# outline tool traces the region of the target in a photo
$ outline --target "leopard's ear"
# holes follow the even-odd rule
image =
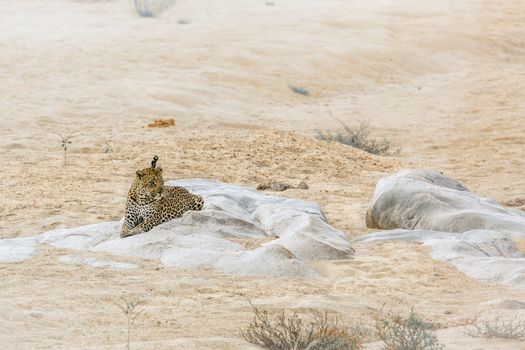
[[[163,170],[159,165],[156,169],[155,167],[155,172],[158,174],[162,174],[162,170]]]
[[[136,173],[137,177],[141,178],[145,175],[144,171],[140,170],[137,170]]]

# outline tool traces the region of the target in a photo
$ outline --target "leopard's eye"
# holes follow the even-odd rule
[[[149,184],[150,187],[154,187],[155,186],[155,182],[153,181],[152,180]]]

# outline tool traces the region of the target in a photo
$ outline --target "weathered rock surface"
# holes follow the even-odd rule
[[[400,172],[379,181],[366,217],[367,226],[373,228],[392,229],[396,230],[378,232],[362,237],[358,241],[369,242],[395,240],[418,241],[432,247],[432,258],[452,263],[461,271],[473,278],[515,286],[525,287],[525,257],[518,249],[512,238],[525,239],[525,212],[505,207],[494,201],[471,192],[462,184],[437,172],[429,170],[409,170]]]
[[[363,242],[372,242],[393,240],[418,241],[432,248],[432,257],[437,260],[449,262],[457,267],[460,271],[473,278],[493,282],[497,282],[516,287],[525,287],[525,255],[520,252],[510,236],[495,231],[481,230],[472,230],[461,234],[449,232],[442,232],[419,230],[399,230],[383,231],[367,235],[357,240]]]
[[[483,229],[492,230],[507,234],[516,238],[525,238],[525,212],[502,206],[493,200],[483,197],[471,192],[460,183],[437,172],[429,170],[410,170],[400,172],[379,181],[366,216],[367,226],[371,228],[391,229],[400,228],[416,230],[428,230],[459,233],[476,229]]]
[[[35,254],[36,250],[34,246],[34,239],[30,238],[19,238],[17,239],[4,239],[0,240],[0,261],[7,262],[12,262],[21,261],[29,258]]]
[[[345,234],[328,225],[318,205],[310,202],[266,195],[250,189],[209,180],[182,180],[166,183],[185,187],[189,190],[204,197],[205,205],[202,211],[187,212],[182,218],[169,221],[145,233],[123,239],[119,237],[120,222],[108,222],[69,229],[52,231],[32,238],[0,240],[0,261],[22,260],[34,254],[39,243],[57,247],[109,253],[115,255],[157,259],[167,266],[190,267],[212,267],[226,273],[239,274],[254,274],[280,276],[297,276],[316,275],[307,262],[311,259],[337,259],[349,257],[353,251]],[[18,250],[17,254],[4,254],[4,249],[10,250],[13,246]],[[108,262],[101,265],[112,267]]]

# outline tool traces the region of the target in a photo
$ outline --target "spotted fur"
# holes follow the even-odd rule
[[[172,219],[181,217],[184,212],[191,210],[201,210],[203,206],[204,202],[202,197],[191,193],[183,187],[173,186],[165,186],[163,181],[161,168],[155,168],[152,162],[152,168],[148,168],[136,171],[136,176],[128,194],[125,211],[125,220],[122,226],[120,237],[127,237],[149,231],[155,226]]]

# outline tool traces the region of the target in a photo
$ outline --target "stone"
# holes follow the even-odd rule
[[[525,287],[525,255],[520,252],[512,239],[509,235],[495,231],[483,230],[473,230],[462,233],[429,231],[425,230],[412,230],[396,229],[398,230],[382,231],[367,235],[356,240],[360,242],[372,242],[396,240],[421,242],[432,249],[432,258],[453,264],[460,271],[473,278],[486,281],[500,283],[515,287]]]
[[[298,276],[318,276],[308,262],[312,259],[347,259],[354,252],[345,233],[335,229],[328,224],[319,206],[315,203],[282,197],[270,196],[245,187],[226,184],[211,180],[194,179],[169,182],[166,185],[183,186],[193,193],[203,196],[205,203],[203,210],[186,212],[181,218],[166,222],[145,233],[123,239],[118,236],[122,221],[101,223],[75,228],[55,230],[27,239],[0,240],[0,262],[14,257],[7,251],[14,247],[18,247],[17,261],[34,255],[39,245],[46,244],[54,247],[106,253],[114,255],[158,260],[166,266],[181,267],[211,267],[225,273],[245,275]],[[87,258],[82,262],[95,266],[129,268],[134,266],[116,265],[110,260],[98,261]],[[74,262],[76,259],[63,258],[64,261]],[[1,247],[7,247],[3,255]]]
[[[366,223],[369,228],[391,229],[400,228],[416,230],[426,230],[463,233],[470,230],[481,229],[491,230],[507,234],[515,238],[525,238],[525,215],[524,211],[504,207],[495,201],[478,195],[469,191],[464,185],[453,179],[449,178],[438,172],[430,170],[407,170],[379,180],[372,200],[366,215]]]
[[[302,181],[297,185],[297,187],[295,188],[299,189],[303,189],[305,190],[309,188],[308,184],[306,182]]]

